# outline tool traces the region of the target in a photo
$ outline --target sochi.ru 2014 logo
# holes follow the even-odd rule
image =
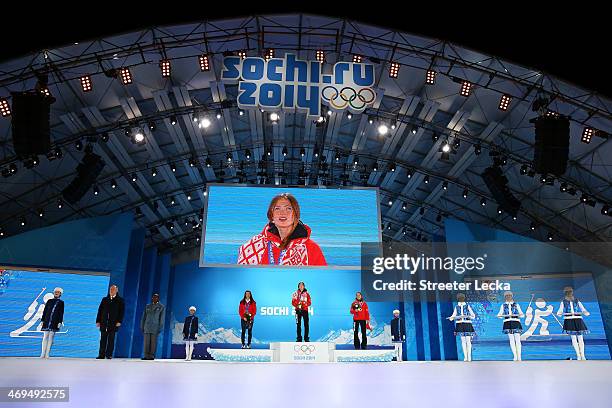
[[[267,60],[257,57],[247,57],[243,59],[236,56],[225,57],[223,62],[222,81],[239,81],[238,106],[242,108],[282,109],[298,109],[306,112],[308,116],[317,117],[321,115],[320,108],[322,102],[334,110],[348,110],[354,113],[360,113],[373,104],[377,95],[373,88],[375,77],[373,65],[364,63],[339,62],[334,65],[330,74],[322,74],[322,64],[317,61],[298,60],[295,54],[286,54],[284,58],[274,58]]]

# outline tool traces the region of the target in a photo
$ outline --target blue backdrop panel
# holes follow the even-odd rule
[[[172,358],[184,357],[181,327],[191,305],[197,306],[200,323],[199,343],[196,347],[196,354],[205,358],[204,349],[211,344],[222,347],[240,346],[240,319],[238,315],[238,304],[245,290],[250,289],[259,309],[254,321],[253,344],[257,347],[266,347],[270,341],[294,341],[296,336],[295,319],[291,305],[291,294],[296,290],[299,280],[305,282],[313,300],[310,328],[311,341],[333,341],[340,345],[353,345],[352,316],[349,311],[356,291],[360,290],[360,273],[356,270],[294,269],[279,270],[272,268],[210,268],[202,269],[195,263],[176,265],[173,273],[171,318],[172,338]],[[398,303],[369,303],[373,329],[369,334],[368,341],[373,347],[390,345],[390,322],[393,310],[398,307]]]
[[[65,290],[61,298],[65,301],[64,327],[56,334],[51,356],[72,357],[96,357],[99,343],[99,331],[95,324],[97,310],[101,296],[106,292],[109,282],[109,274],[100,274],[96,275],[75,273],[35,272],[20,270],[6,270],[2,274],[3,288],[0,294],[0,356],[39,356],[41,352],[41,344],[43,332],[39,331],[44,303],[53,296],[54,287],[61,287]]]
[[[531,317],[529,325],[524,319],[522,322],[524,333],[522,337],[523,351],[523,359],[557,359],[576,358],[569,335],[562,333],[562,319],[556,316],[562,296],[559,289],[569,285],[574,287],[576,296],[590,313],[584,320],[590,332],[584,336],[586,347],[586,355],[588,359],[611,359],[598,301],[593,280],[591,274],[560,274],[558,275],[536,275],[530,278],[521,275],[515,279],[503,277],[510,282],[516,299],[528,299],[532,296],[533,301],[519,302],[524,313]],[[474,326],[477,335],[474,339],[473,357],[478,360],[512,360],[512,354],[509,347],[507,335],[502,332],[502,320],[496,317],[503,302],[503,292],[466,292],[467,296],[476,315]],[[457,344],[460,351],[460,342],[457,338]],[[538,318],[534,319],[537,313]]]
[[[271,200],[275,195],[288,191],[295,196],[301,208],[301,220],[312,229],[311,238],[320,246],[329,266],[360,266],[360,242],[376,242],[380,241],[377,191],[373,189],[332,189],[219,186],[214,185],[208,187],[208,197],[206,221],[203,232],[204,238],[201,265],[220,264],[236,265],[239,247],[261,231],[268,222],[267,210]]]

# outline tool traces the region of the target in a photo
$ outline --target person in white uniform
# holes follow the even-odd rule
[[[511,291],[505,291],[504,296],[505,301],[500,307],[499,313],[496,316],[503,319],[503,331],[508,337],[513,356],[514,361],[522,361],[522,353],[521,334],[523,330],[520,320],[524,315],[520,305],[514,301],[513,294]]]
[[[464,357],[464,361],[472,361],[472,337],[475,336],[475,332],[472,323],[476,316],[471,307],[466,302],[466,295],[460,292],[457,296],[458,304],[454,307],[453,314],[447,318],[451,321],[455,321],[455,328],[454,332],[455,336],[460,336],[462,345],[462,349]]]
[[[589,332],[583,320],[582,316],[589,316],[590,314],[584,307],[582,303],[576,298],[574,296],[572,287],[564,287],[564,298],[559,307],[557,314],[559,316],[563,316],[563,332],[569,334],[575,351],[577,356],[577,360],[586,360],[585,353],[585,349],[583,335]]]

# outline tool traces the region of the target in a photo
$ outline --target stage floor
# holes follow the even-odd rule
[[[137,407],[151,406],[160,407],[199,406],[224,407],[281,407],[295,405],[313,407],[347,407],[354,404],[365,407],[387,406],[438,407],[584,407],[595,408],[612,406],[612,361],[596,361],[450,362],[356,363],[332,363],[310,364],[288,363],[231,363],[208,361],[159,360],[149,361],[116,359],[110,360],[54,358],[47,360],[32,358],[0,358],[0,386],[70,386],[70,403],[38,403],[0,404],[0,406],[20,406],[96,407],[100,406]]]

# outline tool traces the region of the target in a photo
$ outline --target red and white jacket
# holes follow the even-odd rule
[[[302,266],[306,265],[317,266],[323,266],[327,265],[325,258],[319,246],[310,238],[311,230],[308,226],[300,222],[291,234],[289,241],[282,258],[279,264],[289,266]],[[238,264],[264,265],[270,265],[270,257],[268,245],[270,242],[272,251],[273,259],[274,264],[278,264],[281,253],[280,246],[282,242],[277,228],[272,222],[265,226],[261,233],[256,235],[240,247],[238,258]]]
[[[293,307],[297,310],[308,310],[308,307],[312,304],[310,295],[307,290],[300,292],[299,290],[292,293],[292,303]]]
[[[244,301],[241,301],[239,305],[239,314],[241,319],[244,318],[244,314],[248,312],[251,316],[251,321],[253,321],[257,310],[255,301],[250,301],[249,303],[248,310]]]
[[[353,316],[353,321],[362,320],[369,321],[370,317],[367,303],[364,301],[360,302],[356,300],[351,304],[350,312]]]

